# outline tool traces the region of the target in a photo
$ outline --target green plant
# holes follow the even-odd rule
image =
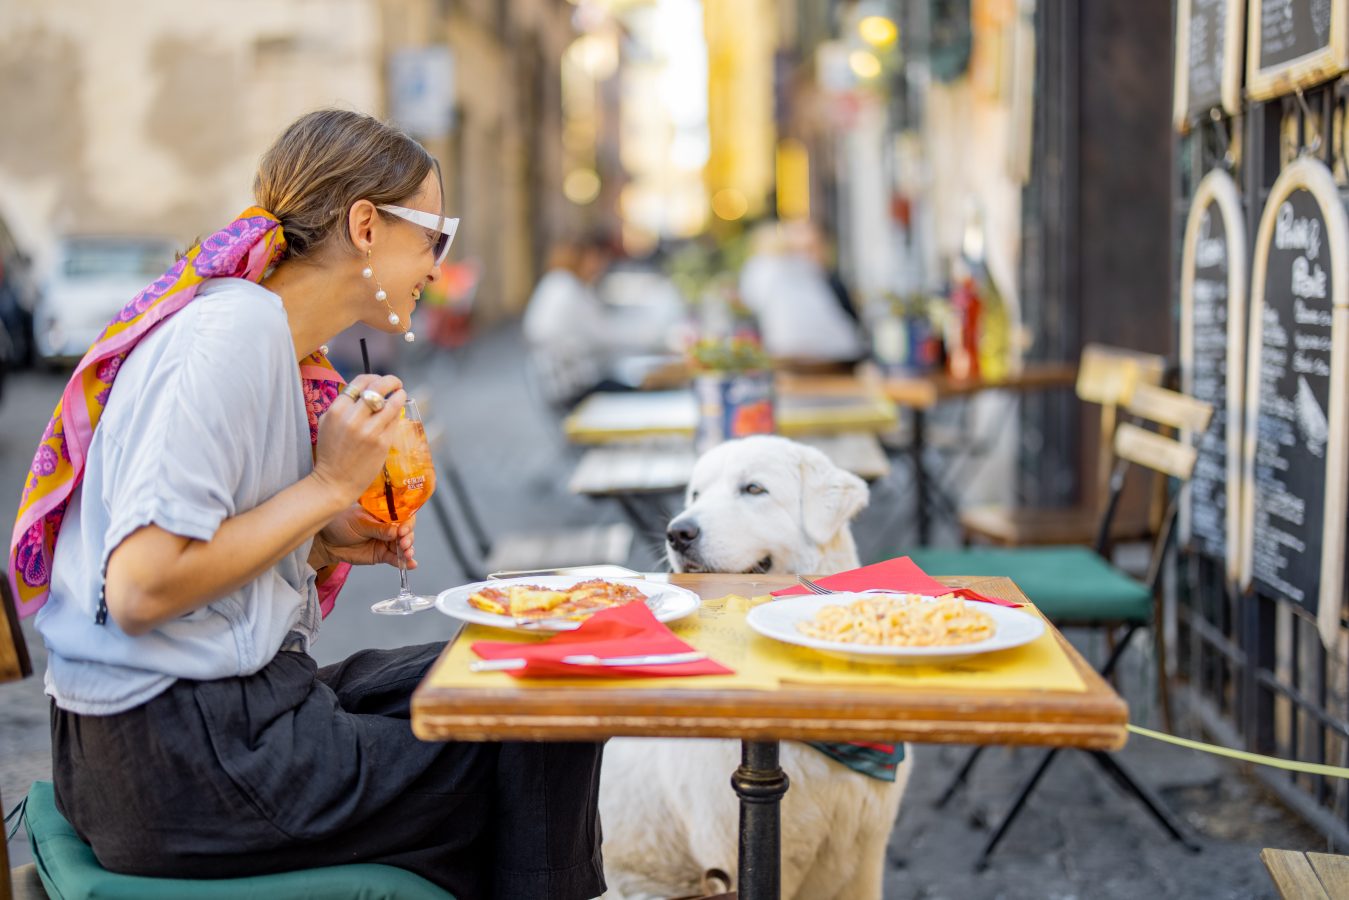
[[[689,348],[688,356],[696,371],[703,372],[742,372],[768,369],[771,361],[759,343],[743,338],[733,337],[725,339],[700,339]]]

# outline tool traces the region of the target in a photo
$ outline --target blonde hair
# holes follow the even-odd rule
[[[353,246],[346,225],[347,213],[355,202],[364,198],[375,204],[399,204],[418,193],[429,171],[440,172],[436,161],[419,143],[397,129],[367,115],[347,110],[325,109],[306,114],[291,124],[262,156],[254,183],[255,202],[280,220],[287,239],[286,259],[298,259],[309,255],[339,234],[348,247]]]

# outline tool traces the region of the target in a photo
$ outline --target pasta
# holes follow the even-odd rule
[[[844,605],[830,605],[818,610],[813,619],[797,623],[798,630],[809,637],[825,640],[873,646],[925,647],[967,644],[991,638],[995,630],[994,619],[952,595],[931,599],[916,594],[871,595]]]

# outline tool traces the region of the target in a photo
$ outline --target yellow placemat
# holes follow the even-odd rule
[[[662,678],[605,678],[583,677],[566,679],[516,678],[501,672],[470,672],[467,665],[478,658],[470,648],[472,643],[482,640],[498,641],[518,639],[522,644],[546,639],[548,635],[526,635],[469,623],[454,642],[447,657],[433,669],[428,682],[434,687],[447,688],[522,687],[575,687],[579,684],[621,687],[625,689],[681,689],[696,690],[719,689],[776,690],[779,682],[774,674],[750,671],[750,648],[754,635],[744,623],[744,608],[728,619],[725,603],[718,601],[702,604],[696,613],[669,624],[673,632],[696,648],[708,652],[712,658],[735,671],[734,675],[708,675]]]
[[[469,648],[474,641],[519,639],[521,644],[546,639],[546,635],[521,635],[470,623],[455,641],[447,657],[433,669],[428,683],[439,688],[528,687],[574,687],[581,684],[639,689],[716,689],[777,690],[783,682],[800,683],[881,685],[985,691],[1010,690],[1085,691],[1085,686],[1063,649],[1049,633],[1020,648],[977,656],[949,666],[900,666],[889,664],[867,664],[829,656],[762,637],[750,629],[744,620],[751,606],[769,599],[731,595],[704,601],[696,613],[668,625],[676,635],[715,660],[735,670],[736,675],[663,678],[600,679],[590,678],[555,679],[515,678],[500,672],[472,673],[467,665],[478,658]]]
[[[1048,631],[1032,643],[1010,650],[978,655],[948,666],[916,666],[863,663],[829,656],[807,648],[785,644],[753,633],[744,621],[749,608],[768,598],[749,599],[734,595],[704,602],[703,609],[721,609],[724,625],[716,630],[684,637],[688,642],[733,667],[746,678],[776,682],[887,685],[921,688],[947,688],[983,691],[998,690],[1037,690],[1082,692],[1087,689],[1065,652]],[[729,662],[722,654],[723,631],[736,635],[739,655],[739,664]],[[1038,611],[1028,605],[1024,609],[1038,616]]]

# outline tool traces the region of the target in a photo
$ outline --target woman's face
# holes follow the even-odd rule
[[[375,275],[367,283],[371,295],[380,287],[386,292],[386,304],[372,298],[360,320],[381,331],[399,333],[408,330],[412,312],[424,286],[440,275],[435,263],[434,245],[438,234],[415,223],[390,215],[382,215],[371,246],[370,265]],[[442,196],[433,170],[427,176],[418,193],[398,205],[440,216],[442,212]],[[389,321],[390,310],[398,317],[397,325]]]

